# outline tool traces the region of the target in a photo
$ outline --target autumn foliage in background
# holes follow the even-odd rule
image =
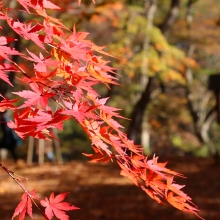
[[[1,6],[0,19],[5,21],[10,28],[19,35],[21,39],[29,41],[38,46],[39,50],[37,54],[26,47],[26,53],[22,53],[11,47],[10,43],[18,40],[8,36],[0,36],[0,78],[13,87],[8,77],[8,72],[15,72],[17,80],[25,84],[26,89],[21,91],[13,92],[15,98],[10,99],[1,95],[0,110],[4,111],[8,109],[14,112],[14,119],[8,123],[9,127],[14,129],[21,138],[25,139],[29,136],[40,139],[49,139],[54,138],[50,128],[56,128],[62,130],[64,121],[74,118],[81,126],[90,138],[94,154],[86,155],[94,162],[104,162],[116,160],[121,169],[121,175],[127,176],[131,181],[159,203],[167,201],[176,208],[182,211],[197,215],[198,208],[191,202],[191,198],[181,191],[182,186],[174,183],[174,176],[183,176],[166,168],[166,163],[159,163],[157,156],[150,159],[143,155],[143,149],[127,138],[126,134],[122,131],[123,127],[117,122],[117,118],[122,118],[117,109],[106,105],[107,98],[100,98],[93,86],[104,83],[108,88],[110,84],[118,84],[115,76],[116,70],[108,66],[108,62],[100,55],[111,56],[98,46],[86,39],[88,33],[76,32],[75,27],[71,31],[59,20],[47,14],[46,9],[56,10],[60,8],[48,0],[17,0],[23,7],[20,12],[38,16],[37,20],[27,20],[23,23],[16,15],[17,10]],[[4,170],[21,186],[25,193],[15,211],[12,220],[19,214],[19,219],[24,219],[26,213],[32,217],[32,202],[38,207],[45,219],[52,219],[54,215],[59,219],[70,219],[64,212],[78,208],[62,201],[66,197],[66,193],[56,196],[52,193],[49,199],[42,200],[38,198],[34,191],[27,191],[22,182],[22,178],[17,176],[11,171],[1,165]],[[24,63],[34,66],[32,70],[27,71],[22,67]],[[23,59],[18,63],[13,60],[12,56],[18,56]],[[46,208],[43,212],[41,205]],[[6,28],[2,25],[1,29]]]

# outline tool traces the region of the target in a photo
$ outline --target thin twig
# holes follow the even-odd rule
[[[37,203],[36,203],[34,199],[37,199],[33,197],[25,188],[22,183],[20,179],[24,179],[27,180],[27,179],[21,176],[16,175],[15,173],[7,168],[1,163],[0,164],[0,165],[5,172],[17,183],[20,187],[29,197],[33,203],[37,208],[45,219],[48,220],[49,220],[47,216],[45,214],[40,208]],[[20,177],[18,178],[14,177],[16,176]]]

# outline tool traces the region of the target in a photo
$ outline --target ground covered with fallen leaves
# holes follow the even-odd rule
[[[35,165],[27,167],[24,162],[20,161],[16,164],[6,161],[2,163],[17,174],[29,178],[25,181],[25,185],[28,190],[35,189],[38,196],[42,198],[49,195],[53,191],[57,194],[63,192],[70,192],[66,200],[82,209],[68,212],[71,220],[125,220],[193,220],[198,218],[192,215],[184,213],[173,208],[169,205],[159,205],[151,199],[140,189],[135,186],[127,179],[119,175],[120,170],[117,165],[113,163],[101,164],[92,164],[87,162],[77,161],[70,162],[63,165],[48,163],[42,166]],[[193,202],[199,206],[201,216],[207,220],[215,220],[220,219],[220,164],[215,164],[212,159],[192,158],[169,158],[168,167],[185,175],[187,179],[176,178],[176,182],[187,186],[184,191],[193,198]],[[22,191],[16,183],[2,170],[0,173],[0,219],[5,220],[11,219],[12,214],[22,195]],[[43,218],[34,207],[34,220],[43,220]],[[164,162],[165,158],[160,158],[159,161]]]

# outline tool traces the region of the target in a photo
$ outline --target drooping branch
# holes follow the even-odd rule
[[[46,52],[46,45],[48,48],[49,56],[45,57],[42,53],[38,55],[28,50],[26,54],[22,54],[5,45],[7,45],[11,39],[7,36],[3,36],[2,40],[3,48],[1,55],[5,60],[10,61],[9,56],[19,54],[22,58],[24,62],[29,62],[33,66],[31,77],[25,77],[18,79],[27,85],[27,89],[12,93],[20,97],[21,102],[14,105],[18,100],[10,100],[5,98],[0,103],[0,107],[5,108],[11,108],[14,112],[14,119],[8,122],[8,126],[13,129],[20,137],[24,139],[28,136],[32,136],[39,139],[55,138],[50,131],[51,128],[57,128],[62,130],[64,121],[73,118],[80,124],[90,139],[94,151],[94,155],[87,155],[94,161],[107,161],[116,159],[122,170],[121,174],[129,178],[153,199],[160,203],[165,200],[178,209],[185,212],[197,215],[198,209],[191,201],[191,198],[180,190],[184,187],[176,184],[173,180],[175,176],[183,177],[182,175],[166,168],[166,163],[159,163],[157,156],[150,159],[143,154],[143,149],[136,145],[127,136],[123,131],[123,126],[117,122],[117,118],[124,118],[118,113],[118,109],[106,105],[107,98],[101,98],[93,86],[100,84],[117,84],[116,78],[114,73],[115,69],[109,66],[107,61],[102,58],[99,54],[110,55],[104,51],[102,47],[97,46],[87,39],[87,33],[83,32],[70,31],[61,21],[46,14],[46,9],[56,9],[60,8],[49,1],[34,1],[18,0],[29,14],[30,10],[45,20],[42,23],[30,20],[26,22],[15,21],[14,18],[0,14],[6,19],[11,29],[20,35],[24,39],[29,41]],[[41,200],[41,205],[46,208],[45,213],[51,220],[55,214],[58,219],[64,219],[60,204],[55,205],[66,197],[66,193],[54,198],[54,193],[52,193],[49,199]],[[155,77],[149,77],[145,89],[139,103],[138,110],[141,116],[138,120],[140,121],[147,103],[150,98],[151,90],[154,83]],[[12,219],[19,215],[19,219],[22,219],[26,212],[32,217],[32,209],[28,202],[29,197],[25,194],[20,204],[25,200],[25,205],[18,205],[18,209],[16,209]],[[4,81],[10,84],[7,79],[6,75],[3,71],[7,72],[9,65],[5,65],[1,73]],[[64,211],[76,209],[76,207],[70,206],[64,203],[65,207]],[[49,100],[55,102],[56,106],[56,110],[52,112],[53,106]],[[128,149],[132,154],[127,154]],[[157,1],[151,1],[152,4]],[[110,71],[113,75],[108,74]]]

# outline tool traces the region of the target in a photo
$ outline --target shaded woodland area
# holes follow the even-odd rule
[[[108,105],[121,109],[121,115],[132,120],[118,119],[125,128],[128,137],[144,147],[144,152],[151,157],[155,155],[160,157],[160,161],[169,161],[169,168],[184,174],[188,179],[178,178],[177,182],[186,186],[186,192],[202,212],[198,213],[207,220],[220,219],[220,184],[218,180],[220,176],[220,128],[218,123],[220,108],[218,84],[216,84],[217,89],[210,88],[210,77],[220,73],[220,4],[218,0],[203,1],[197,0],[97,0],[95,5],[87,0],[82,1],[82,6],[78,7],[77,1],[65,0],[52,1],[64,9],[56,12],[56,17],[62,20],[71,30],[75,23],[77,31],[85,31],[90,33],[88,38],[99,46],[106,45],[105,50],[112,55],[110,59],[111,65],[117,69],[119,87],[112,84],[108,87],[104,85],[96,85],[96,89],[103,98],[109,97]],[[132,185],[130,181],[119,175],[120,171],[114,163],[100,164],[89,164],[81,153],[92,153],[91,144],[84,131],[74,120],[64,123],[64,131],[58,133],[62,155],[64,163],[60,165],[54,162],[48,163],[50,159],[45,157],[46,164],[42,166],[37,165],[39,150],[34,154],[34,164],[30,166],[26,164],[29,145],[27,140],[15,150],[19,159],[16,163],[9,160],[4,162],[14,171],[20,175],[28,177],[27,187],[34,188],[39,192],[41,197],[47,196],[52,189],[56,194],[67,191],[71,193],[67,198],[82,210],[70,212],[70,219],[89,219],[112,220],[123,219],[134,220],[155,219],[160,220],[169,218],[182,220],[197,219],[195,216],[183,213],[168,206],[158,205],[139,189]],[[20,190],[6,174],[0,172],[0,213],[3,219],[9,219],[21,196]],[[10,97],[15,88],[10,88],[0,79],[0,93]],[[9,72],[9,78],[18,88],[25,89],[25,85],[15,79],[14,72]],[[26,49],[15,41],[13,47],[21,51]],[[38,220],[42,219],[36,209],[34,218]],[[10,1],[10,7],[15,7],[15,1]],[[32,68],[22,63],[22,68]],[[19,20],[25,19],[18,13]],[[33,51],[38,50],[33,46]],[[19,39],[18,35],[13,36]]]
[[[154,219],[161,220],[167,220],[168,218],[172,220],[194,220],[198,219],[196,216],[182,212],[170,206],[169,204],[161,205],[151,199],[141,190],[135,186],[126,178],[119,175],[119,169],[117,165],[113,163],[101,164],[103,163],[95,164],[79,161],[74,161],[64,165],[60,165],[48,163],[41,167],[35,166],[27,167],[25,163],[19,162],[16,166],[9,162],[5,164],[9,166],[18,174],[24,176],[28,176],[28,180],[25,184],[30,188],[35,189],[42,198],[49,195],[52,189],[56,194],[63,192],[70,192],[66,200],[81,208],[80,210],[68,212],[71,220],[82,219],[95,220],[117,220],[121,219],[136,220]],[[185,192],[192,197],[194,202],[198,205],[200,210],[199,214],[207,220],[219,219],[220,213],[219,207],[220,199],[220,184],[218,180],[220,177],[220,170],[219,166],[213,165],[213,160],[209,159],[201,159],[177,157],[167,158],[161,161],[169,161],[168,167],[184,174],[187,179],[176,178],[177,183],[186,185]],[[0,200],[1,204],[0,211],[2,219],[10,219],[15,208],[21,197],[21,189],[5,174],[1,172],[0,179],[1,183]],[[34,206],[34,220],[43,220],[43,218]]]

